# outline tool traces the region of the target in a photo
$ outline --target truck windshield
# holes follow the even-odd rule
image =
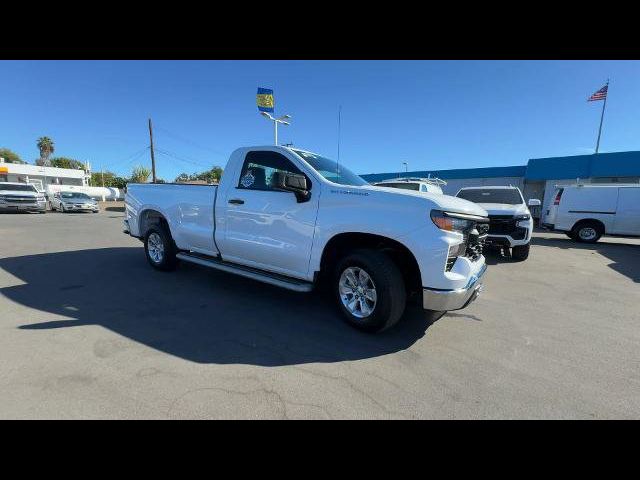
[[[37,191],[34,186],[33,186],[29,184],[20,185],[16,184],[4,184],[0,183],[0,190],[9,191],[20,191],[33,192],[37,192]]]
[[[342,165],[337,165],[335,161],[316,154],[299,150],[293,149],[293,151],[308,163],[322,176],[326,179],[337,184],[349,186],[363,186],[369,183]]]
[[[517,189],[469,189],[467,190],[461,190],[457,195],[457,197],[476,203],[491,203],[516,205],[524,203],[521,196]]]

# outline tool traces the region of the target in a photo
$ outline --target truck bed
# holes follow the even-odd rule
[[[217,251],[214,245],[213,235],[214,229],[214,208],[217,189],[217,185],[207,185],[172,183],[164,184],[127,184],[127,209],[126,216],[131,234],[135,236],[141,236],[142,225],[138,225],[138,218],[142,223],[153,212],[159,212],[167,219],[173,238],[179,249],[190,250],[209,255],[216,255]]]

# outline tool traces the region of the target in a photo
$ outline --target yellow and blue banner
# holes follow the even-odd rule
[[[257,102],[258,110],[264,112],[274,112],[274,98],[272,89],[259,88],[257,90]]]

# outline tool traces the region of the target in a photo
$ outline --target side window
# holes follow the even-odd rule
[[[254,151],[247,154],[242,168],[237,188],[240,189],[263,190],[277,190],[272,187],[272,177],[275,172],[282,172],[302,174],[302,172],[289,160],[280,153],[267,151]]]
[[[422,192],[428,192],[428,190],[426,185],[422,184],[420,190]]]

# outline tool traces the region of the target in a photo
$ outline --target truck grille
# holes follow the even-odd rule
[[[489,215],[489,226],[488,235],[508,235],[515,239],[524,239],[526,235],[526,229],[521,227],[517,227],[517,220],[511,215]]]
[[[463,234],[463,242],[466,246],[465,251],[460,255],[470,259],[473,263],[481,258],[484,245],[489,227],[487,221],[482,222],[476,222],[473,228],[469,231]],[[456,256],[451,256],[447,258],[445,270],[447,271],[451,271],[458,257]]]
[[[470,260],[475,261],[479,260],[482,255],[483,248],[485,239],[487,235],[485,230],[488,228],[486,224],[476,224],[476,228],[472,232],[467,235],[467,246],[465,254]]]
[[[36,198],[32,196],[28,196],[5,194],[3,197],[5,201],[12,203],[22,204],[23,203],[32,203],[34,204],[38,202],[36,202]]]

